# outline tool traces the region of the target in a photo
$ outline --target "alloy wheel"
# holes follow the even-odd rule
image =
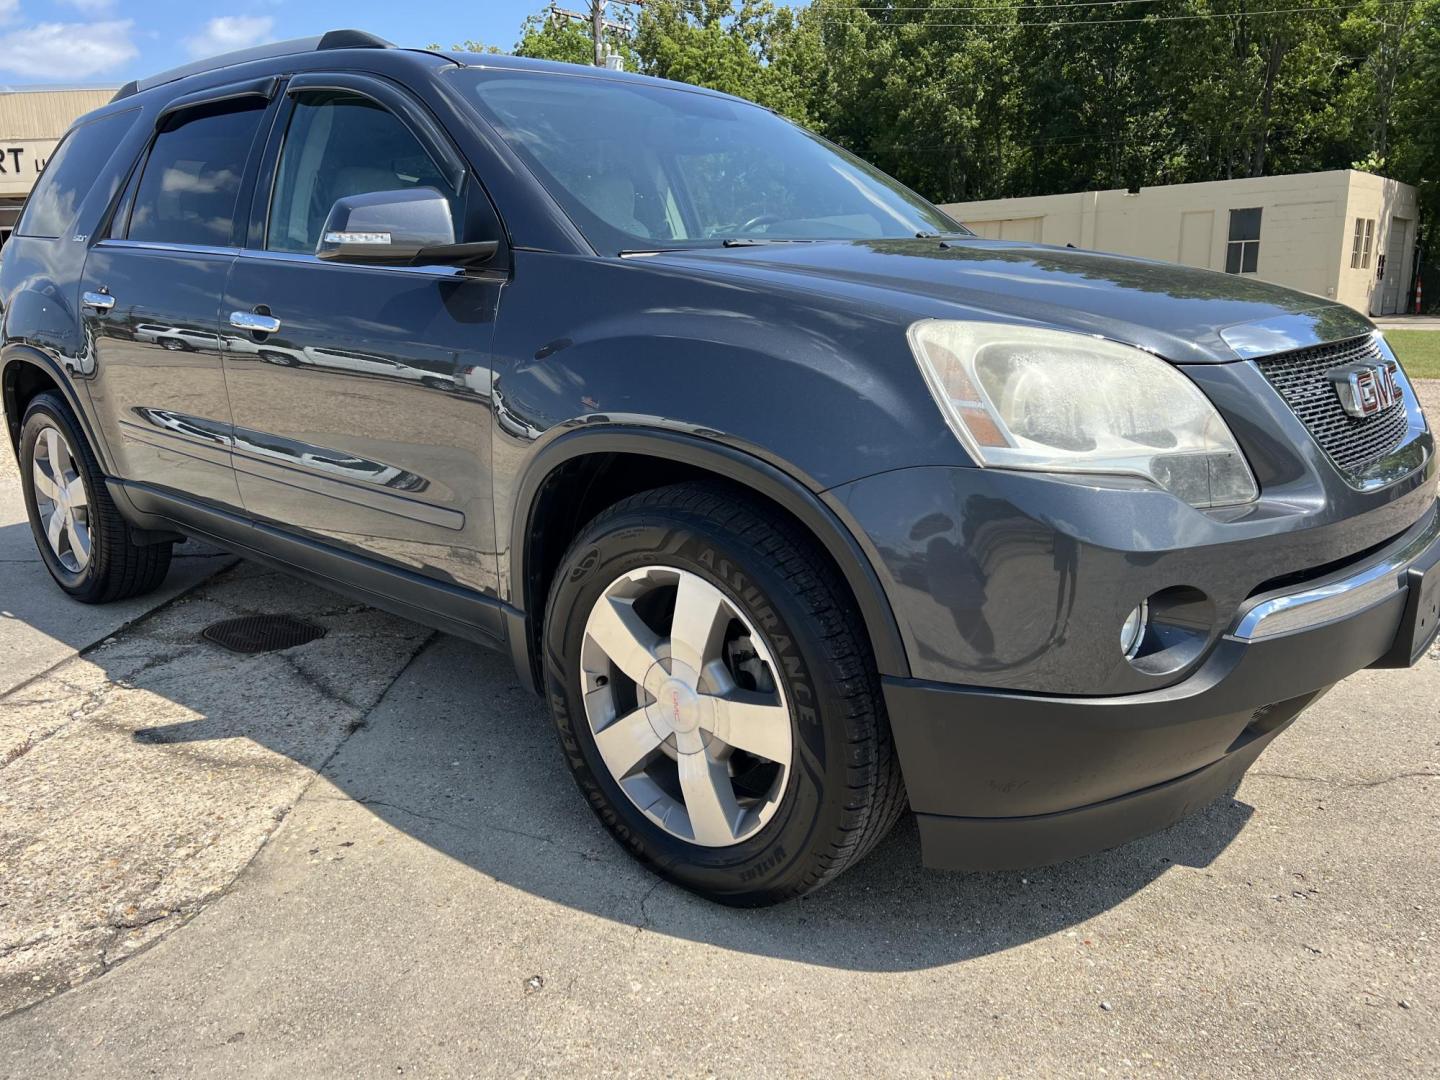
[[[32,475],[37,513],[52,552],[63,567],[71,573],[79,573],[89,564],[92,548],[88,499],[74,454],[64,435],[54,426],[45,426],[40,432],[35,444],[32,459]]]
[[[620,576],[605,589],[587,618],[581,650],[581,689],[590,730],[607,770],[634,805],[671,836],[705,847],[726,847],[747,839],[771,820],[785,793],[793,751],[790,711],[771,651],[737,604],[700,575],[674,567],[648,566]]]

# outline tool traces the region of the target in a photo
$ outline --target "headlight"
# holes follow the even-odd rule
[[[980,465],[999,468],[1140,476],[1198,508],[1250,502],[1259,493],[1249,466],[1222,417],[1195,384],[1168,363],[1142,350],[1078,333],[993,323],[926,320],[911,325],[908,334],[914,355],[948,423]]]

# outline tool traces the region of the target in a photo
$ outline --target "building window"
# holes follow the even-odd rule
[[[1350,264],[1351,268],[1368,269],[1371,264],[1374,237],[1375,219],[1357,218],[1355,222],[1355,229],[1353,238],[1351,260]]]
[[[1261,221],[1261,207],[1230,210],[1229,230],[1226,260],[1226,272],[1233,274],[1257,272]]]

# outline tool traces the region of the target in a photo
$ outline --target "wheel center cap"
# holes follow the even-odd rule
[[[667,677],[660,685],[655,694],[656,701],[651,706],[652,717],[671,731],[680,734],[687,734],[696,730],[700,721],[699,695],[682,680]]]

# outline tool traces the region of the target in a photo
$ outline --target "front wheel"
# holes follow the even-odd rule
[[[633,495],[600,515],[583,530],[562,561],[548,602],[544,641],[548,693],[567,760],[584,795],[608,829],[632,854],[678,884],[709,898],[734,905],[770,904],[814,890],[860,859],[894,825],[906,802],[868,642],[854,604],[837,575],[807,535],[738,488],[697,482]]]
[[[24,498],[36,545],[55,582],[70,596],[85,603],[105,603],[149,592],[162,582],[170,565],[173,544],[166,542],[137,545],[125,520],[121,517],[105,485],[103,474],[72,410],[57,393],[37,394],[24,413],[20,442],[20,461]]]

